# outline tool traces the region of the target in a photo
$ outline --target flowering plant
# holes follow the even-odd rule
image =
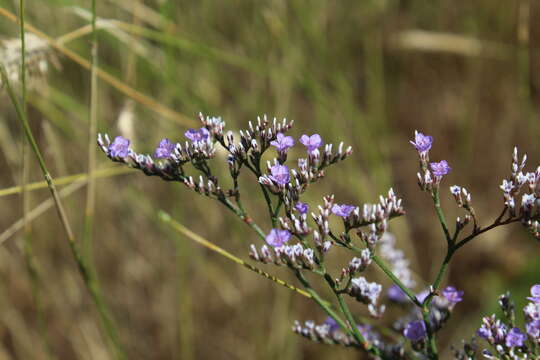
[[[378,359],[439,359],[436,335],[449,319],[454,307],[463,299],[464,293],[452,286],[441,287],[444,274],[454,254],[477,236],[499,226],[519,222],[540,240],[540,166],[534,172],[524,172],[526,155],[519,161],[517,149],[513,153],[511,175],[501,185],[504,202],[500,215],[488,226],[482,226],[472,205],[471,194],[463,187],[455,185],[449,189],[458,207],[463,208],[465,215],[457,218],[453,230],[448,224],[440,202],[441,183],[451,169],[447,161],[430,162],[429,153],[433,143],[433,138],[416,131],[412,144],[418,153],[420,161],[418,181],[421,190],[430,195],[444,235],[447,251],[436,277],[429,288],[416,294],[413,290],[416,285],[403,252],[397,249],[395,239],[387,230],[391,219],[406,214],[401,200],[391,188],[377,203],[359,206],[338,202],[333,195],[325,196],[322,203],[308,215],[310,206],[302,198],[308,187],[324,177],[328,167],[349,158],[353,148],[325,143],[319,134],[302,135],[298,141],[305,147],[305,154],[297,160],[295,168],[290,168],[289,151],[295,144],[293,137],[286,135],[294,123],[263,118],[239,133],[239,139],[231,132],[224,132],[225,123],[220,118],[199,116],[203,127],[185,131],[186,142],[174,143],[167,139],[161,140],[153,155],[135,153],[128,140],[118,135],[112,142],[107,135],[99,135],[98,144],[110,159],[143,171],[147,175],[160,177],[164,180],[181,182],[196,192],[217,200],[255,231],[263,244],[249,246],[249,256],[255,261],[289,268],[309,295],[329,317],[321,324],[310,321],[293,323],[293,331],[313,341],[356,348]],[[532,359],[540,354],[540,285],[534,285],[531,291],[530,304],[525,308],[526,332],[521,331],[514,323],[513,305],[506,294],[499,301],[507,316],[504,322],[492,316],[484,318],[478,333],[493,349],[481,352],[485,358]],[[349,297],[365,305],[370,318],[377,319],[384,315],[386,305],[381,303],[382,286],[360,275],[372,263],[381,269],[394,283],[386,292],[389,305],[398,304],[407,309],[406,315],[394,322],[389,330],[375,325],[375,321],[354,316],[345,299]],[[271,228],[266,231],[249,216],[243,204],[245,195],[239,184],[240,171],[250,172],[257,181],[268,212]],[[227,152],[227,164],[232,186],[227,188],[211,167],[218,146]],[[340,269],[330,269],[324,260],[334,247],[350,251],[351,260]],[[336,305],[324,299],[311,284],[311,276],[325,284],[336,298]],[[466,342],[463,350],[455,350],[456,359],[475,359],[477,345]],[[276,151],[274,159],[263,164],[263,155],[269,151]],[[341,220],[341,226],[330,226],[332,216]],[[188,167],[200,173],[196,179]]]

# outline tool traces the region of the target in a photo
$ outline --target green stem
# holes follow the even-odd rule
[[[430,313],[429,311],[429,307],[426,303],[422,308],[422,314],[424,323],[426,327],[428,340],[428,356],[430,360],[438,360],[438,353],[435,336],[430,325],[430,321],[429,317]]]
[[[244,212],[240,209],[236,207],[226,198],[218,198],[219,201],[223,204],[236,215],[241,219],[257,233],[262,240],[265,240],[266,236],[266,235],[258,225]]]
[[[372,261],[391,279],[393,283],[397,285],[407,296],[416,306],[420,307],[422,306],[417,299],[415,295],[400,279],[396,277],[385,262],[381,258],[374,254],[372,254]],[[354,247],[352,249],[356,251],[356,252],[360,252],[358,248]]]
[[[447,243],[450,246],[453,242],[453,240],[450,234],[448,226],[446,222],[445,217],[443,211],[441,207],[440,200],[439,188],[437,187],[432,193],[432,197],[437,215],[439,221],[443,230]]]
[[[298,279],[305,289],[311,296],[314,300],[329,316],[333,318],[342,329],[348,331],[346,330],[350,328],[347,325],[331,307],[330,303],[324,300],[312,287],[308,280],[304,276],[300,270],[295,270],[295,274]]]

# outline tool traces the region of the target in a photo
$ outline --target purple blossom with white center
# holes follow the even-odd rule
[[[332,213],[336,215],[344,218],[348,217],[355,208],[356,207],[352,205],[342,204],[334,204],[332,207]]]
[[[314,134],[310,136],[306,135],[302,135],[299,141],[305,146],[310,153],[314,151],[319,148],[322,144],[323,143],[320,135],[318,134]]]
[[[277,248],[281,247],[286,243],[288,242],[291,237],[291,233],[287,230],[276,229],[272,229],[268,235],[267,235],[265,241],[266,239],[267,244],[275,248]]]
[[[523,346],[525,341],[527,337],[524,333],[521,332],[519,328],[515,327],[508,332],[508,333],[506,337],[505,343],[507,347],[519,347]]]
[[[417,131],[415,131],[415,140],[410,142],[417,150],[420,154],[426,154],[431,148],[433,141],[433,140],[432,136],[426,135]]]
[[[290,182],[290,178],[289,167],[285,165],[281,165],[277,164],[270,168],[271,174],[270,178],[276,183],[279,185],[285,185]]]
[[[309,208],[308,204],[307,203],[299,202],[295,205],[295,209],[301,214],[306,214]]]
[[[184,133],[185,137],[195,143],[200,142],[206,141],[208,139],[209,135],[209,131],[204,127],[197,129],[189,129]]]
[[[540,340],[540,320],[533,320],[535,321],[528,322],[526,325],[526,330],[529,335],[534,339]]]
[[[457,290],[455,287],[451,286],[447,286],[442,292],[442,294],[451,304],[455,304],[462,301],[463,297],[464,291]]]
[[[154,156],[157,158],[169,158],[173,151],[174,151],[175,145],[175,144],[170,141],[171,140],[165,138],[161,140],[157,148],[156,148]]]
[[[108,155],[111,157],[126,158],[129,154],[129,150],[130,140],[127,139],[121,136],[117,136],[114,140],[108,147]]]
[[[406,301],[407,301],[407,295],[402,291],[400,287],[395,284],[388,288],[387,292],[387,296],[390,300],[398,303],[402,303]]]
[[[273,146],[275,146],[278,152],[285,152],[294,145],[295,142],[292,136],[286,136],[282,133],[278,133],[276,137],[276,140],[271,141],[270,144]]]
[[[418,321],[413,321],[408,323],[403,332],[404,336],[411,340],[411,341],[416,342],[424,338],[427,334],[426,327],[424,322],[420,320],[416,320]]]
[[[443,160],[439,162],[434,162],[430,163],[430,167],[434,175],[438,178],[442,178],[443,176],[448,174],[451,170],[451,169],[446,160]]]
[[[527,299],[534,302],[535,303],[540,304],[540,284],[536,284],[531,287],[530,292],[532,296],[531,297],[527,297]]]

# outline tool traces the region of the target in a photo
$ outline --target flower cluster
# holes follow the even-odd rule
[[[461,186],[451,185],[450,192],[458,206],[467,212],[462,218],[458,216],[453,233],[446,223],[440,199],[440,182],[451,170],[448,161],[430,162],[429,155],[433,142],[433,137],[417,131],[411,143],[418,153],[420,164],[418,180],[421,189],[431,194],[446,240],[447,256],[435,280],[427,289],[415,294],[416,282],[404,253],[396,247],[395,237],[387,232],[391,219],[406,214],[401,200],[391,188],[386,195],[379,196],[378,202],[358,205],[346,200],[336,202],[334,195],[324,196],[320,205],[310,207],[303,197],[308,187],[325,176],[328,167],[345,159],[352,154],[352,149],[341,143],[337,146],[325,142],[319,134],[305,134],[295,138],[287,134],[294,122],[262,117],[235,136],[231,131],[225,132],[225,123],[218,117],[200,117],[201,128],[186,130],[182,143],[163,138],[151,154],[141,154],[134,151],[130,140],[120,136],[111,140],[107,134],[98,136],[98,144],[108,158],[164,180],[181,182],[198,193],[214,198],[255,231],[264,244],[257,246],[253,243],[249,248],[249,257],[259,263],[288,267],[310,296],[330,317],[322,324],[316,325],[314,321],[294,322],[293,331],[313,341],[362,349],[375,359],[438,358],[435,336],[449,319],[456,305],[464,300],[464,292],[453,286],[441,287],[442,279],[449,260],[458,249],[477,236],[495,227],[519,221],[540,239],[540,167],[534,172],[524,172],[526,156],[520,160],[514,149],[511,175],[501,186],[505,202],[503,212],[491,225],[480,228],[470,192]],[[491,348],[483,351],[486,358],[531,359],[540,351],[540,284],[531,288],[530,303],[524,308],[525,331],[514,324],[514,307],[508,295],[501,296],[499,301],[506,318],[505,322],[493,316],[484,318],[477,335],[487,341]],[[391,326],[400,339],[389,339],[369,324],[357,324],[347,304],[346,295],[367,306],[366,311],[374,318],[382,318],[387,305],[394,305],[403,313]],[[252,194],[244,194],[239,183],[241,170],[250,172],[257,181],[268,211],[270,230],[265,232],[248,214],[241,200],[253,198]],[[219,146],[224,149],[232,187],[224,190],[212,167]],[[388,304],[380,304],[383,285],[367,279],[365,270],[376,265],[394,282],[387,290]],[[327,257],[338,252],[334,248],[341,248],[352,254],[348,263],[335,269],[326,262]],[[325,283],[337,300],[338,308],[322,298],[311,284],[313,278]],[[463,350],[454,351],[456,359],[474,359],[475,344],[465,343]],[[293,148],[298,142],[301,146],[300,158],[289,160]],[[471,222],[475,225],[471,233],[461,238],[461,231]],[[269,149],[275,154],[264,165],[262,156]],[[247,268],[260,270],[246,263]]]
[[[505,207],[508,211],[510,216],[518,218],[521,222],[536,238],[540,239],[540,225],[539,221],[540,215],[540,166],[533,172],[523,172],[526,165],[527,155],[523,155],[520,162],[517,148],[514,148],[512,159],[511,175],[508,179],[504,179],[500,187],[503,193],[505,201]],[[517,203],[519,200],[519,207]]]
[[[532,359],[537,357],[536,349],[540,343],[540,285],[532,285],[531,292],[532,296],[527,298],[532,301],[526,305],[523,310],[525,317],[525,331],[516,326],[515,322],[514,306],[508,294],[501,295],[499,302],[506,319],[499,319],[494,315],[483,317],[481,325],[477,332],[478,336],[483,339],[490,345],[490,349],[485,349],[481,352],[485,358],[490,359],[506,358],[511,359]]]
[[[439,162],[429,162],[429,150],[431,149],[433,142],[433,138],[415,130],[415,140],[409,142],[415,147],[418,152],[420,160],[420,171],[417,175],[419,185],[421,189],[430,191],[434,187],[438,187],[443,177],[451,171],[451,168],[446,160],[442,160]]]

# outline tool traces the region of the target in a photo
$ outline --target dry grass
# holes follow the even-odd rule
[[[223,116],[231,129],[238,129],[261,113],[295,119],[295,136],[316,129],[328,140],[352,143],[356,154],[307,195],[314,202],[329,192],[348,202],[371,201],[392,184],[405,200],[408,216],[393,225],[398,241],[413,261],[420,285],[433,277],[434,266],[443,254],[443,243],[430,202],[416,190],[416,157],[407,142],[415,128],[435,136],[434,158],[446,158],[454,169],[446,185],[458,183],[472,190],[475,206],[485,224],[498,213],[500,200],[497,185],[507,172],[514,143],[529,154],[532,163],[540,163],[538,107],[540,30],[528,21],[540,13],[540,6],[532,1],[378,1],[344,2],[295,0],[266,2],[168,1],[98,1],[98,130],[131,132],[136,148],[151,150],[161,137],[180,139],[199,111]],[[325,359],[348,359],[356,356],[352,351],[309,344],[289,331],[293,320],[325,317],[311,302],[183,238],[157,220],[158,209],[164,209],[190,229],[240,257],[247,258],[247,245],[254,240],[240,223],[207,198],[201,198],[179,186],[132,173],[97,178],[93,236],[95,266],[130,359]],[[11,232],[24,213],[20,201],[21,145],[22,135],[8,97],[1,93],[0,110],[0,214],[0,359],[111,359],[98,318],[64,242],[60,224],[51,207],[46,188],[29,186],[31,232],[34,254],[42,281],[41,297],[47,329],[47,343],[40,332],[22,248],[22,232]],[[89,11],[89,2],[75,1],[35,1],[27,4],[27,30],[47,42],[47,51],[61,66],[49,66],[44,86],[28,93],[30,123],[55,178],[87,173],[90,99],[90,35],[87,12],[73,10],[72,5]],[[448,281],[466,290],[466,302],[459,308],[445,333],[444,349],[473,331],[481,314],[494,308],[484,300],[508,287],[519,297],[539,275],[535,245],[517,226],[485,235],[457,256]],[[76,235],[84,232],[86,194],[76,190],[87,178],[68,178],[76,183],[58,183]],[[9,15],[18,13],[13,1],[0,0],[0,34],[4,40],[18,38],[18,26]],[[42,180],[33,159],[29,167],[30,183]],[[293,283],[287,273],[268,266],[265,270]],[[99,154],[96,169],[111,165]],[[251,202],[250,210],[264,209],[261,202]]]

